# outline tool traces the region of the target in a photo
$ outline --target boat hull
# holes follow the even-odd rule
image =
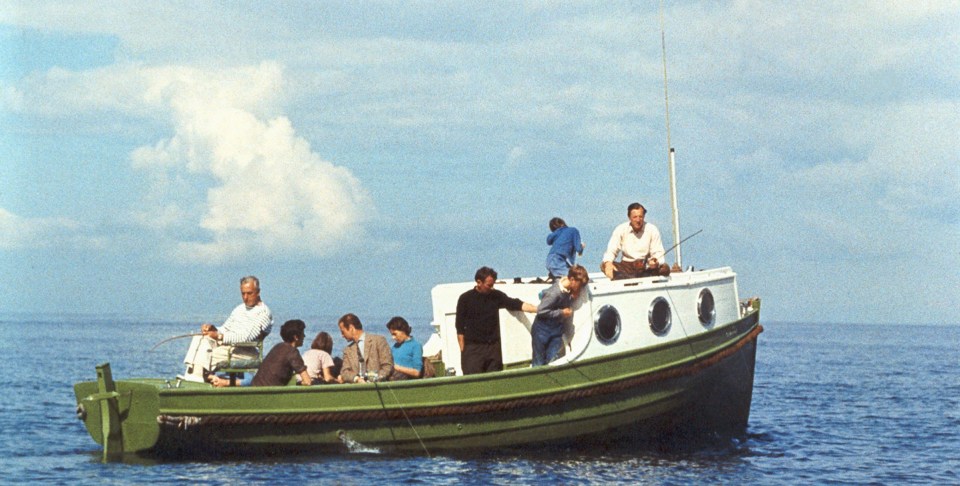
[[[263,451],[348,451],[363,447],[387,452],[430,453],[441,451],[469,451],[547,443],[624,445],[635,442],[684,441],[699,436],[743,434],[749,419],[760,312],[754,312],[736,321],[687,339],[637,351],[624,352],[563,365],[511,370],[499,373],[360,385],[215,389],[199,384],[184,384],[178,389],[161,380],[130,380],[115,382],[117,416],[110,428],[103,426],[111,401],[90,399],[105,387],[97,382],[78,383],[75,390],[87,430],[98,443],[111,445],[110,455],[137,453],[168,455],[227,455],[255,449]]]

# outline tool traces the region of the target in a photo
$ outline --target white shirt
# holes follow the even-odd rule
[[[663,263],[665,254],[659,230],[652,224],[645,222],[643,226],[639,232],[634,232],[629,221],[617,226],[614,230],[603,256],[602,262],[613,262],[616,258],[618,253],[622,253],[623,260],[627,262],[641,260],[649,257],[656,258],[658,262]]]
[[[334,367],[334,362],[331,356],[325,350],[313,349],[311,348],[303,353],[302,357],[307,368],[308,373],[313,380],[323,380],[323,368]]]

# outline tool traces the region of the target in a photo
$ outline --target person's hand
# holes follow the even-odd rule
[[[210,375],[209,382],[215,387],[226,387],[230,386],[230,380],[219,377],[215,375]]]
[[[613,268],[613,262],[603,262],[601,265],[601,270],[607,277],[607,278],[612,280],[614,275]]]
[[[217,331],[216,327],[209,323],[205,323],[201,325],[201,335],[211,337],[215,339],[217,335]]]
[[[647,268],[650,269],[655,269],[659,267],[659,263],[657,259],[651,257],[651,258],[647,260]]]
[[[562,311],[563,316],[564,318],[568,318],[572,316],[573,314],[573,312],[571,308],[564,308]]]

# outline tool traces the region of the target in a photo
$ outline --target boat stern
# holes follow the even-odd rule
[[[83,423],[91,437],[99,444],[103,446],[103,461],[120,458],[124,453],[145,451],[153,447],[159,435],[159,427],[157,419],[159,409],[158,390],[157,386],[146,381],[129,381],[113,382],[109,363],[97,366],[97,381],[81,382],[74,385],[74,389],[77,403],[77,416]]]

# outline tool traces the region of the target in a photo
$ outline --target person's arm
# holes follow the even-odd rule
[[[612,280],[614,276],[614,265],[612,261],[605,261],[601,263],[601,271],[608,279]]]
[[[203,323],[201,326],[201,334],[205,337],[207,337],[216,341],[220,341],[220,336],[216,327],[209,323]]]
[[[574,238],[573,247],[579,256],[582,256],[585,246],[582,241],[580,233],[577,229],[573,229],[574,233]]]
[[[378,336],[376,349],[380,358],[380,362],[377,376],[380,381],[385,381],[389,379],[394,369],[394,363],[392,353],[389,345],[383,337]]]
[[[511,298],[501,291],[497,290],[492,290],[497,300],[497,306],[501,309],[506,309],[510,311],[515,311],[520,310],[529,313],[537,313],[537,306],[532,304],[527,303],[517,298]]]
[[[337,380],[335,378],[332,374],[332,366],[322,368],[322,373],[321,371],[322,378],[325,383],[331,383]]]
[[[465,322],[464,313],[466,312],[467,304],[465,298],[466,293],[463,293],[458,299],[455,318],[455,327],[457,334],[457,340],[461,354],[464,350],[465,342],[464,331],[465,333]]]
[[[303,371],[299,373],[300,379],[300,383],[303,385],[310,385],[312,384],[312,380],[307,370],[305,368]]]
[[[557,320],[567,316],[564,314],[563,299],[563,295],[557,285],[554,285],[545,292],[541,301],[537,309],[537,316],[552,320]]]
[[[651,232],[649,250],[650,260],[648,260],[648,265],[650,268],[654,268],[664,261],[665,253],[664,247],[663,247],[661,235],[658,229]]]
[[[399,365],[394,364],[394,369],[404,374],[414,378],[420,378],[421,372],[415,369],[406,367]]]
[[[354,369],[355,363],[359,359],[356,356],[356,350],[351,348],[357,344],[352,344],[344,350],[343,360],[340,377],[340,381],[343,383],[351,383],[356,381],[358,371]]]
[[[621,241],[620,226],[614,229],[603,256],[601,266],[601,270],[609,279],[613,279],[614,273],[613,263],[621,249]]]

